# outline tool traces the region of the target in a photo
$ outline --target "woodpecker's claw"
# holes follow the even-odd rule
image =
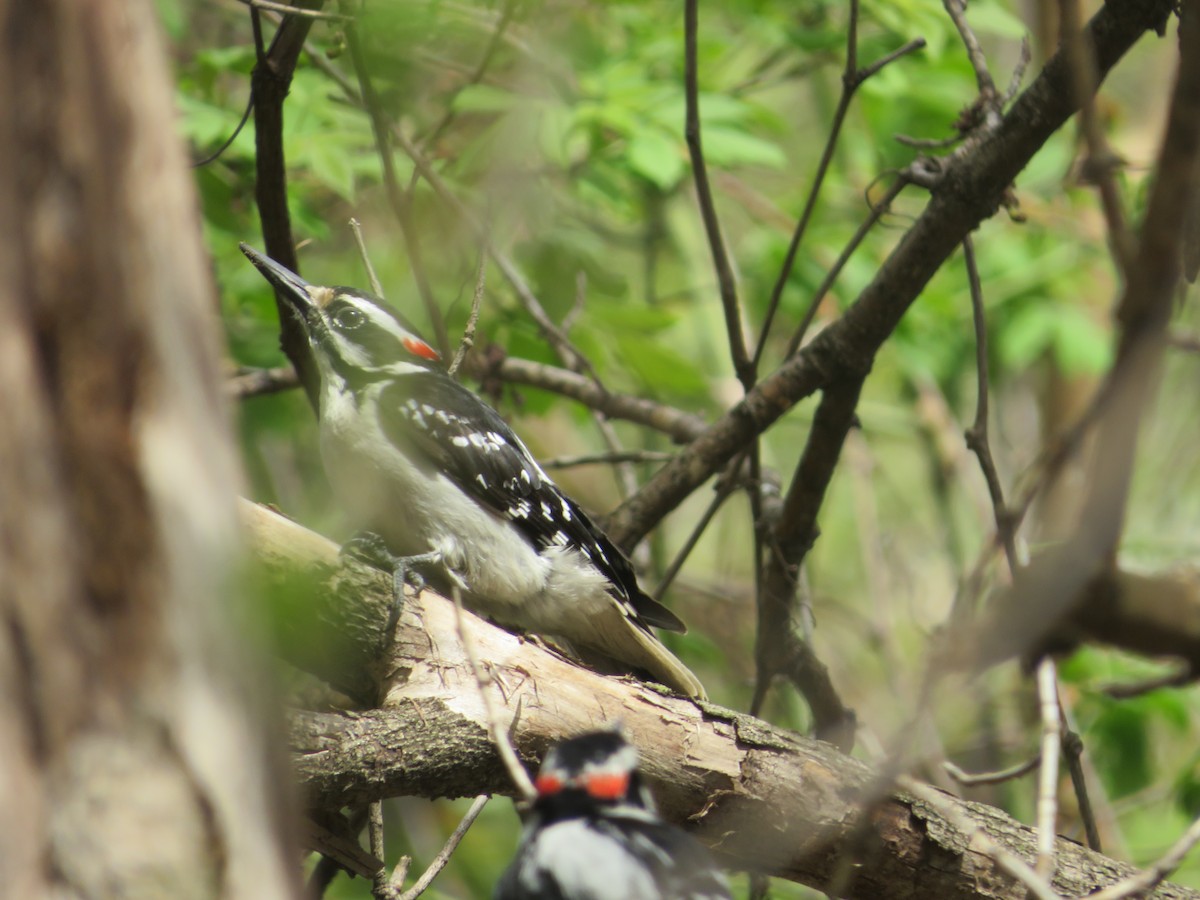
[[[436,551],[409,556],[400,556],[392,553],[380,535],[372,532],[360,532],[344,543],[340,551],[341,555],[353,558],[373,567],[391,574],[393,598],[385,633],[391,635],[398,621],[404,598],[404,588],[407,584],[417,595],[426,588],[427,582],[418,567],[439,566],[444,570],[449,581],[463,590],[468,589],[465,581],[445,563],[443,553]]]

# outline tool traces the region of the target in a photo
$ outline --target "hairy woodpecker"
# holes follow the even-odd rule
[[[592,732],[557,744],[548,752],[536,780],[537,793],[515,858],[497,884],[493,900],[716,900],[731,897],[726,880],[703,846],[684,831],[661,820],[639,775],[637,751],[615,731]]]
[[[496,622],[556,639],[586,662],[638,671],[690,697],[705,696],[697,678],[654,637],[651,626],[682,632],[686,628],[674,614],[641,591],[630,562],[574,502],[553,483],[497,412],[445,373],[438,354],[399,313],[376,297],[353,288],[316,286],[243,243],[242,250],[296,313],[311,345],[321,379],[318,406],[322,460],[335,494],[357,527],[379,536],[400,565],[407,561],[436,562],[429,570],[432,581],[445,589],[447,577],[461,584],[464,604]]]

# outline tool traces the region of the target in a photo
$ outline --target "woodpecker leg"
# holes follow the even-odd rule
[[[372,532],[360,532],[343,544],[340,553],[357,559],[373,567],[391,573],[393,599],[385,632],[391,635],[398,620],[404,599],[404,585],[412,587],[415,593],[420,593],[426,586],[426,580],[418,568],[436,565],[444,568],[449,578],[464,589],[466,585],[459,576],[445,565],[443,554],[439,551],[407,556],[399,556],[391,552],[380,535]]]

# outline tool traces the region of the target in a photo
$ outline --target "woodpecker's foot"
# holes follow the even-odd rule
[[[416,567],[442,563],[442,554],[435,552],[410,556],[399,556],[391,552],[381,536],[372,532],[360,532],[343,544],[340,553],[344,556],[352,557],[373,567],[389,573],[392,577],[392,600],[385,633],[391,635],[398,620],[404,600],[404,589],[406,584],[419,594],[426,586],[426,580]]]

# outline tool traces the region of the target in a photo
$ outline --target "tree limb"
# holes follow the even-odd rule
[[[667,819],[688,826],[729,864],[818,886],[825,885],[846,853],[856,854],[858,877],[845,893],[847,898],[1020,898],[1025,888],[1005,872],[981,843],[970,840],[933,805],[898,793],[867,813],[867,843],[857,842],[862,792],[872,781],[871,769],[825,744],[777,729],[747,715],[669,695],[646,684],[590,673],[541,647],[469,615],[465,631],[492,670],[494,699],[509,719],[513,741],[527,764],[533,764],[553,741],[619,719],[641,753],[645,770]],[[312,655],[312,644],[282,639],[282,653],[319,674],[340,677],[353,659],[382,677],[382,708],[361,712],[296,713],[290,735],[296,772],[313,807],[339,807],[396,795],[466,796],[511,790],[511,783],[488,736],[484,708],[458,636],[452,602],[427,592],[408,597],[390,647],[381,640],[391,594],[388,575],[351,566],[339,569],[334,545],[260,506],[243,505],[252,550],[271,584],[311,583],[322,606],[322,642],[329,642],[331,629],[345,628],[338,642],[349,654],[330,669],[328,655]],[[1083,895],[1129,876],[1133,869],[1060,838],[1054,887],[1063,895]],[[1035,834],[996,809],[946,796],[945,803],[984,831],[990,841],[1029,863],[1035,856]],[[1151,895],[1158,898],[1200,898],[1200,893],[1164,883]]]
[[[927,283],[968,233],[999,208],[1012,182],[1042,145],[1078,108],[1069,89],[1070,71],[1061,53],[1054,56],[997,127],[976,143],[967,142],[942,170],[942,161],[929,161],[939,168],[930,203],[847,312],[788,362],[767,377],[615,512],[608,524],[608,535],[627,549],[742,448],[800,400],[834,382],[864,377],[873,365],[874,356]],[[1086,33],[1095,51],[1098,82],[1147,29],[1161,31],[1172,7],[1166,0],[1116,0],[1105,5],[1090,22]]]

